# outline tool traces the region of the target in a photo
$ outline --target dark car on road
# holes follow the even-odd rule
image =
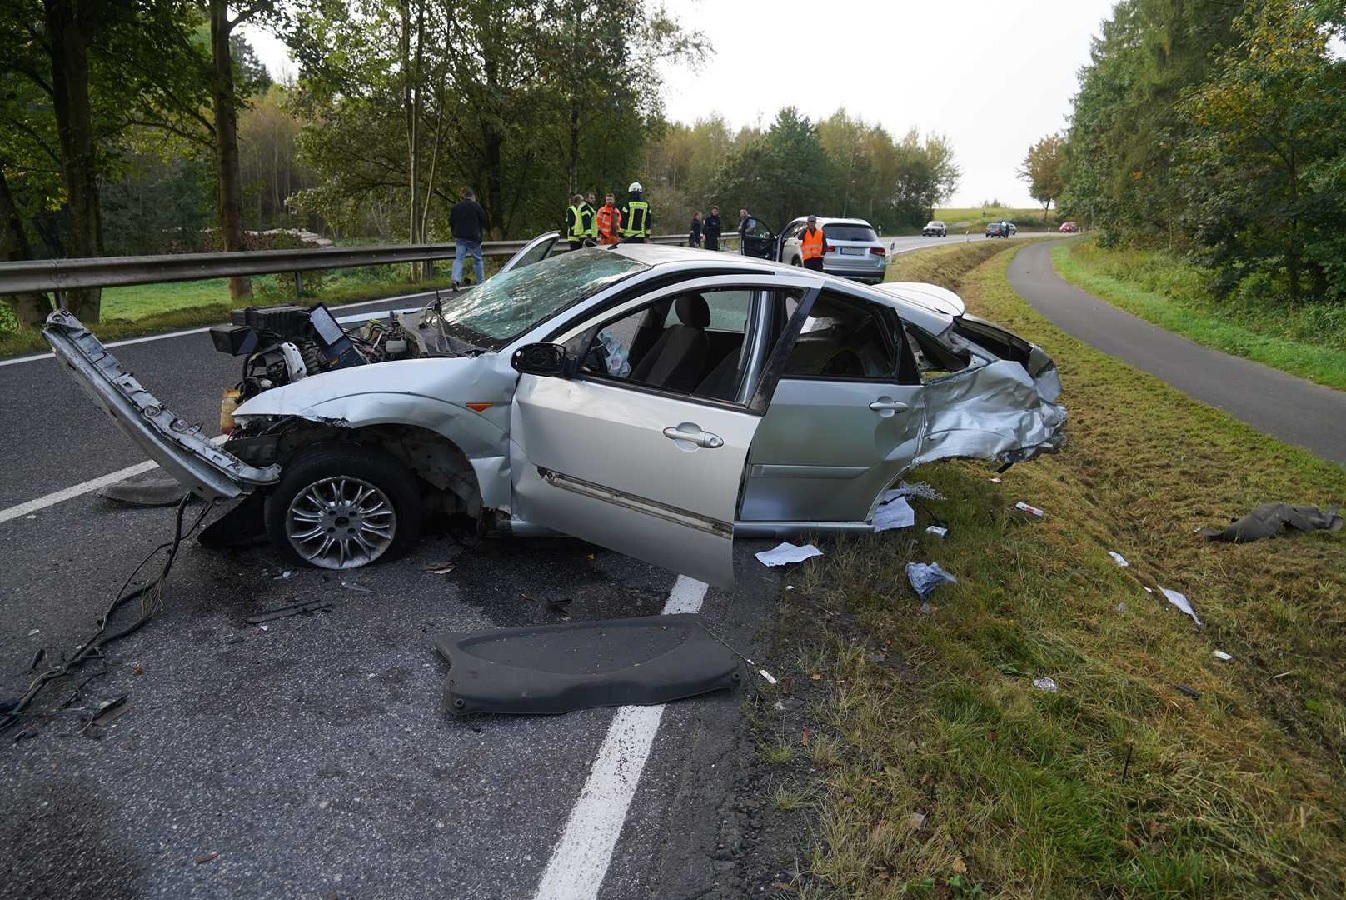
[[[994,237],[999,237],[1010,238],[1018,231],[1013,222],[998,221],[987,223],[985,230],[985,236],[989,238]]]
[[[943,237],[947,236],[947,225],[942,221],[936,220],[932,220],[925,225],[922,232],[922,236],[929,237]]]

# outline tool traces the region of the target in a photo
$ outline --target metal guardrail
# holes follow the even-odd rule
[[[197,253],[153,256],[56,259],[0,264],[0,295],[36,292],[61,292],[80,289],[187,281],[233,276],[257,275],[364,266],[445,260],[455,257],[456,244],[450,243],[242,252]],[[501,241],[482,243],[483,256],[513,256],[530,241]],[[675,245],[685,243],[687,235],[662,235],[649,238],[652,243]]]

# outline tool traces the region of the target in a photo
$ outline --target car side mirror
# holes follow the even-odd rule
[[[519,373],[547,377],[565,376],[569,374],[569,358],[566,348],[559,344],[542,342],[527,345],[514,352],[511,359],[511,366]]]

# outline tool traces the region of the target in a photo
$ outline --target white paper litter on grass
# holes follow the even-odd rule
[[[924,530],[928,533],[933,534],[941,538],[945,538],[948,533],[949,529],[943,526],[931,525]]]
[[[1129,567],[1130,563],[1119,553],[1115,551],[1108,551],[1109,556],[1121,567]]]
[[[813,545],[797,546],[787,542],[783,542],[776,547],[767,551],[762,551],[755,554],[756,558],[766,566],[773,567],[792,563],[801,562],[809,558],[823,555],[822,551]]]
[[[1203,625],[1187,598],[1181,593],[1160,586],[1160,590],[1169,602],[1177,608],[1191,617],[1197,625]]]
[[[1222,661],[1232,661],[1233,656],[1224,651],[1216,650],[1212,652],[1214,657]]]
[[[905,496],[900,494],[896,491],[887,491],[883,496],[873,518],[873,528],[875,532],[880,532],[893,529],[914,527],[916,519],[916,513],[909,503]]]
[[[1058,691],[1058,684],[1052,677],[1038,677],[1033,680],[1034,687],[1045,692],[1054,693]]]
[[[1044,517],[1046,512],[1023,501],[1017,501],[1014,507],[1016,509],[1027,512],[1038,517]]]

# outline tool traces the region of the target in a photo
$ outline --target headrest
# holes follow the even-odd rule
[[[710,313],[707,301],[700,294],[690,294],[678,297],[675,303],[675,311],[680,321],[685,325],[703,329],[709,327],[710,321]]]

